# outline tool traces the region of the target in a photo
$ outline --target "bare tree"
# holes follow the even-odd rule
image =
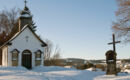
[[[58,45],[57,44],[54,52],[54,56],[53,54],[52,59],[60,59],[61,58],[61,54],[60,49]]]
[[[0,33],[1,31],[0,38],[0,45],[1,45],[8,40],[17,32],[17,27],[18,29],[17,25],[18,27],[18,22],[17,18],[18,20],[18,15],[19,9],[13,8],[14,9],[9,10],[11,11],[5,10],[0,11]]]
[[[60,49],[58,45],[57,44],[54,50],[53,49],[54,46],[51,40],[45,39],[47,40],[44,40],[47,45],[44,49],[44,59],[46,60],[55,59],[59,59],[60,57]]]
[[[60,58],[61,58],[61,54],[60,49],[58,45],[54,48],[56,49],[53,49],[54,47],[53,43],[51,43],[53,42],[47,39],[43,41],[45,41],[46,42],[47,46],[46,48],[45,46],[44,53],[44,57],[45,61],[44,59],[44,65],[47,66],[53,66],[51,65],[56,66],[61,66],[62,64],[62,62]]]
[[[129,42],[130,40],[130,0],[117,0],[119,8],[118,9],[116,13],[117,19],[117,21],[115,22],[113,22],[113,24],[112,28],[114,32],[118,37],[122,39],[126,42]]]
[[[47,45],[45,48],[44,53],[44,59],[46,60],[50,60],[53,47],[53,44],[50,40],[46,39],[45,42]]]
[[[19,9],[14,8],[9,11],[7,10],[2,10],[0,13],[0,31],[2,27],[3,29],[4,27],[4,29],[7,33],[7,34],[11,32],[12,28],[16,25],[18,17]]]

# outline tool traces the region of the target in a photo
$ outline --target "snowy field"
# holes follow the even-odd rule
[[[104,72],[100,70],[99,70],[95,72],[96,71],[91,71],[91,69],[85,70],[80,70],[65,68],[60,67],[56,67],[52,66],[53,67],[37,67],[31,70],[28,70],[22,67],[10,67],[6,68],[4,67],[0,67],[0,80],[130,80],[130,72],[129,70],[127,70],[129,73],[128,74],[124,73],[119,73],[118,76],[106,76],[105,73],[106,72]]]

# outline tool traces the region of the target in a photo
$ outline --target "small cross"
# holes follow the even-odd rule
[[[25,0],[24,2],[26,7],[27,1]]]
[[[27,36],[25,37],[27,42],[28,42],[29,37]]]
[[[116,52],[116,46],[115,48],[116,43],[120,43],[122,41],[115,41],[115,35],[113,33],[112,37],[113,35],[113,42],[107,44],[109,45],[113,44],[113,51]]]

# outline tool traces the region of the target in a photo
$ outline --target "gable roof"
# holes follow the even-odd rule
[[[41,39],[31,28],[29,25],[25,25],[21,31],[16,33],[11,39],[6,42],[1,46],[0,47],[1,48],[8,44],[18,36],[27,28],[29,28],[29,29],[38,40],[42,43],[42,47],[44,47],[48,45],[42,40]]]

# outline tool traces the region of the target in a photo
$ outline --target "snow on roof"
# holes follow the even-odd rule
[[[8,42],[12,41],[12,38],[13,40],[16,36],[17,38],[17,34],[18,36],[21,32],[22,31],[28,26],[26,24],[21,31],[16,33]]]
[[[28,17],[26,18],[31,17],[33,16],[29,14],[23,14],[19,17]]]
[[[20,32],[17,32],[11,39],[6,42],[1,46],[0,47],[1,48],[11,41],[21,33],[22,30],[23,31],[27,26],[26,24]]]
[[[6,43],[1,46],[0,47],[1,48],[6,45],[6,44],[10,42],[14,39],[24,30],[25,30],[26,27],[27,29],[27,26],[30,30],[38,40],[42,43],[43,43],[43,47],[47,46],[47,44],[42,41],[36,34],[37,33],[34,33],[28,25],[25,25],[20,32],[17,32],[11,39],[6,42],[4,42]]]

